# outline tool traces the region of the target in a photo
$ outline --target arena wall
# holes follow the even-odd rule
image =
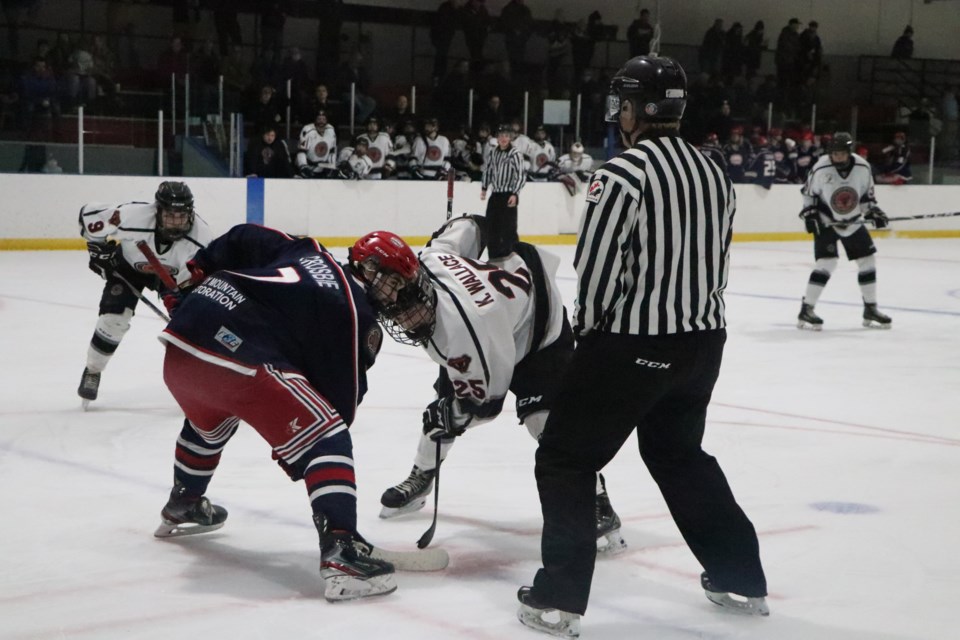
[[[329,246],[344,246],[373,229],[387,229],[399,233],[414,244],[422,244],[445,219],[446,190],[443,182],[262,180],[258,179],[192,178],[187,180],[194,194],[198,212],[218,234],[241,222],[257,222],[295,234],[315,236]],[[158,177],[142,177],[0,174],[0,249],[80,249],[78,211],[85,202],[113,203],[151,200],[159,181]],[[752,185],[737,185],[738,209],[734,227],[734,241],[808,240],[796,215],[802,206],[799,185],[778,185],[768,190]],[[572,198],[561,184],[527,184],[520,198],[519,229],[523,238],[541,243],[573,243],[584,202],[584,190]],[[960,186],[877,186],[878,201],[890,216],[916,215],[960,210]],[[907,237],[960,237],[960,216],[894,223],[897,235]],[[456,183],[454,213],[484,213],[479,183]]]

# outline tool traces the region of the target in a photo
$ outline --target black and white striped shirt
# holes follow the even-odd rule
[[[482,187],[485,191],[489,189],[496,193],[506,193],[517,194],[523,186],[526,180],[526,162],[523,154],[515,146],[511,145],[504,151],[498,146],[491,152],[487,161],[484,166],[482,180]]]
[[[586,211],[581,224],[575,260],[578,282],[574,325],[579,335],[592,331],[639,335],[660,335],[725,328],[723,292],[727,282],[732,225],[737,201],[730,181],[717,165],[675,134],[640,140],[635,146],[604,164],[593,176],[588,189]]]

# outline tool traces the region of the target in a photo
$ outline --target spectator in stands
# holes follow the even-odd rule
[[[66,32],[58,32],[56,42],[54,46],[51,50],[48,57],[48,67],[56,76],[63,76],[66,72],[69,66],[69,59],[74,47],[70,37]]]
[[[275,87],[280,84],[280,71],[279,73],[280,62],[276,53],[272,48],[262,50],[259,55],[255,58],[251,66],[252,85],[256,87],[262,86],[268,84]]]
[[[469,62],[462,58],[443,80],[438,89],[434,103],[434,111],[440,113],[447,124],[458,125],[466,123],[468,117],[470,90],[471,86]]]
[[[596,44],[595,30],[589,28],[588,24],[585,20],[581,19],[575,25],[571,34],[571,52],[574,78],[579,79],[583,77],[584,70],[591,66]]]
[[[460,14],[459,7],[459,0],[446,0],[440,4],[435,13],[431,16],[430,37],[435,53],[432,75],[434,86],[440,83],[441,79],[446,75],[449,50],[459,25]]]
[[[315,87],[313,95],[301,108],[298,120],[303,123],[307,123],[313,120],[319,111],[324,111],[331,122],[335,125],[341,121],[337,106],[330,100],[328,87],[324,84],[319,84]]]
[[[278,126],[282,119],[282,110],[280,106],[280,101],[272,85],[263,85],[260,90],[258,100],[251,110],[248,114],[248,120],[253,123],[258,130],[263,130],[267,125]]]
[[[733,79],[741,75],[744,67],[746,55],[746,49],[744,41],[743,27],[740,22],[734,22],[731,27],[726,33],[723,50],[723,54],[721,66],[724,79],[727,84],[732,83]]]
[[[43,122],[46,126],[44,134],[49,134],[52,130],[52,120],[60,115],[60,110],[57,98],[57,88],[56,81],[43,58],[39,57],[34,59],[32,68],[22,76],[19,94],[19,102],[21,110],[21,128],[31,136],[36,133],[41,133],[37,127],[39,122]]]
[[[569,27],[563,20],[563,13],[562,9],[557,9],[553,20],[550,25],[547,35],[548,50],[547,57],[547,86],[550,96],[558,98],[569,92],[570,87],[569,77],[565,80],[561,77],[563,64],[571,50]]]
[[[342,0],[317,0],[318,27],[317,32],[317,49],[316,72],[318,81],[327,83],[336,80],[335,75],[340,63],[340,50],[344,8]]]
[[[913,57],[914,48],[913,37],[914,31],[911,25],[906,25],[902,35],[896,41],[891,52],[891,57],[901,59],[909,59]]]
[[[875,181],[880,184],[902,185],[912,181],[911,158],[911,152],[906,133],[898,130],[894,135],[893,143],[883,148],[882,153],[883,159],[879,166]]]
[[[767,49],[767,42],[765,38],[765,25],[763,21],[757,21],[751,31],[745,36],[744,43],[744,60],[747,78],[750,79],[756,75],[761,65],[762,52]]]
[[[788,23],[781,31],[778,40],[775,58],[777,73],[777,83],[781,93],[781,103],[785,108],[795,99],[797,87],[799,86],[799,73],[801,61],[800,54],[800,38],[801,22],[796,18],[791,18]]]
[[[184,77],[188,70],[188,56],[184,48],[182,39],[178,36],[172,37],[168,48],[159,55],[157,67],[159,86],[164,89],[169,89],[170,85],[170,78],[172,74],[176,74],[176,81],[178,88],[182,88],[184,81]]]
[[[370,83],[369,75],[364,63],[363,55],[358,51],[340,66],[339,81],[339,87],[342,102],[346,105],[351,105],[351,86],[354,90],[353,95],[355,107],[354,111],[357,122],[364,122],[376,109],[377,105],[375,99],[368,94]]]
[[[801,81],[804,85],[811,79],[815,80],[819,78],[822,61],[822,45],[821,40],[818,34],[818,23],[812,20],[801,34],[800,39],[800,73]]]
[[[97,84],[94,73],[95,69],[93,56],[91,52],[91,40],[85,36],[80,39],[70,56],[66,76],[66,96],[71,107],[84,106],[95,101],[97,96]]]
[[[497,130],[500,124],[506,120],[502,110],[501,97],[497,94],[491,94],[487,100],[485,106],[480,115],[480,121],[487,123],[491,130]]]
[[[394,122],[402,124],[404,122],[412,119],[413,115],[410,109],[409,100],[406,95],[401,94],[397,97],[395,109],[388,115]]]
[[[719,137],[719,140],[728,140],[734,124],[731,114],[731,107],[729,101],[723,101],[718,110],[707,120],[707,129]]]
[[[219,78],[221,71],[221,62],[215,43],[208,38],[193,55],[191,61],[191,75],[198,82],[199,92],[199,114],[208,114],[217,112],[218,108]]]
[[[721,65],[724,52],[725,38],[724,21],[718,17],[714,22],[710,29],[705,32],[699,51],[699,66],[700,70],[708,73],[712,76],[719,74],[721,70]]]
[[[521,85],[514,81],[510,64],[508,60],[503,60],[498,63],[494,62],[489,63],[478,81],[478,89],[481,96],[489,96],[497,93],[502,98],[502,107],[507,115],[513,115],[518,113],[523,103],[523,90]]]
[[[650,11],[645,8],[640,11],[639,18],[633,21],[628,28],[627,35],[631,57],[646,55],[650,52],[650,47],[654,32],[654,27],[650,21]]]
[[[510,0],[504,7],[500,16],[500,27],[504,34],[507,53],[507,57],[514,72],[524,76],[526,67],[525,58],[526,45],[533,32],[534,23],[531,11],[525,4],[524,0]]]
[[[290,84],[290,92],[289,99],[292,106],[304,104],[309,88],[314,85],[310,77],[310,73],[306,63],[303,59],[301,50],[297,47],[290,47],[286,58],[282,62],[279,69],[280,86],[284,97],[287,98],[286,88],[288,80]]]
[[[238,11],[235,0],[208,0],[213,12],[213,19],[219,43],[219,52],[222,57],[226,57],[234,46],[242,45],[242,39],[240,27],[238,20]]]
[[[288,146],[283,139],[278,138],[276,127],[272,124],[265,124],[260,129],[260,135],[256,140],[251,140],[244,158],[244,174],[248,177],[273,178],[289,178],[293,176],[293,167]]]
[[[283,46],[283,32],[286,20],[291,4],[290,0],[263,0],[258,4],[262,5],[260,16],[261,52],[272,50],[277,57]]]
[[[229,55],[222,60],[221,72],[224,77],[224,86],[225,94],[224,99],[226,111],[236,111],[241,103],[241,99],[251,87],[252,77],[249,71],[249,66],[244,58],[243,49],[238,43],[231,47]]]
[[[43,58],[47,63],[48,70],[52,73],[52,67],[50,63],[51,52],[51,48],[48,40],[44,38],[39,38],[36,43],[36,52],[34,56],[34,61],[37,58]]]
[[[484,49],[490,26],[490,17],[483,0],[468,0],[461,10],[461,22],[467,47],[470,57],[471,72],[476,76],[482,68],[484,60]]]

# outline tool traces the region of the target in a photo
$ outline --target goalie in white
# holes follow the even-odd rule
[[[877,309],[876,248],[864,222],[870,220],[879,230],[888,226],[887,215],[877,206],[871,169],[868,162],[853,152],[853,140],[849,133],[837,132],[829,144],[826,154],[816,162],[808,175],[802,191],[803,208],[799,215],[804,221],[806,230],[814,236],[815,266],[809,278],[798,319],[798,328],[820,330],[824,321],[814,312],[814,307],[838,263],[838,245],[842,244],[848,259],[856,261],[858,268],[858,281],[864,304],[863,313],[863,325],[887,329],[891,327],[891,319]]]
[[[184,182],[166,181],[160,184],[153,203],[131,202],[116,205],[88,204],[82,207],[79,217],[82,237],[88,242],[89,268],[105,280],[99,307],[99,317],[88,350],[86,364],[78,391],[85,407],[98,396],[101,375],[127,331],[144,288],[160,291],[161,287],[158,277],[135,244],[142,239],[148,243],[171,276],[180,284],[190,278],[185,264],[213,238],[207,223],[195,215],[193,194]]]
[[[381,517],[388,518],[423,508],[436,472],[437,441],[443,461],[455,439],[469,429],[494,419],[501,412],[508,389],[515,394],[517,415],[533,437],[539,440],[561,376],[573,352],[573,337],[555,280],[558,258],[527,243],[518,243],[515,250],[495,265],[478,260],[484,248],[481,217],[466,216],[449,221],[433,237],[418,258],[404,241],[390,232],[376,231],[358,240],[350,250],[350,266],[366,284],[383,327],[397,342],[423,346],[431,358],[442,367],[435,388],[438,397],[423,412],[423,428],[413,466],[407,479],[383,492]],[[597,477],[597,536],[601,551],[616,552],[627,546],[620,535],[620,520],[610,504],[601,475]]]

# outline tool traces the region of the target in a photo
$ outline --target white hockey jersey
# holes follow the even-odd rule
[[[548,140],[542,143],[532,140],[526,147],[526,155],[528,162],[528,170],[530,177],[536,180],[545,181],[554,168],[553,164],[556,160],[556,154],[554,146]]]
[[[338,167],[345,162],[349,166],[353,173],[349,178],[358,179],[365,179],[369,174],[373,167],[371,159],[366,155],[360,156],[355,154],[355,148],[351,146],[341,149],[338,162]]]
[[[801,191],[804,208],[815,206],[819,210],[821,223],[828,224],[835,222],[852,222],[851,226],[833,226],[838,235],[846,237],[854,233],[859,226],[856,222],[860,220],[863,213],[876,204],[871,167],[867,161],[855,154],[851,154],[853,165],[845,177],[831,163],[829,155],[822,156],[813,166]]]
[[[583,180],[588,179],[593,171],[593,160],[591,156],[585,153],[581,154],[579,160],[575,160],[569,153],[560,157],[558,161],[558,168],[561,173],[566,174],[575,174]]]
[[[436,177],[439,171],[449,169],[450,165],[449,160],[451,153],[451,145],[448,138],[442,135],[438,135],[434,138],[419,136],[413,142],[409,168],[419,170],[425,177],[430,178]]]
[[[420,261],[432,280],[437,296],[437,316],[436,329],[426,348],[431,359],[446,368],[463,412],[476,416],[470,426],[493,419],[499,411],[511,383],[515,366],[533,349],[535,318],[535,289],[530,269],[521,257],[513,252],[500,267],[477,260],[481,251],[479,229],[471,217],[460,217],[449,222],[420,254]],[[561,296],[555,281],[559,259],[537,248],[542,261],[549,295],[549,318],[541,345],[550,345],[560,336],[563,325],[564,311]]]
[[[322,131],[318,131],[314,124],[308,124],[301,129],[296,164],[298,169],[306,165],[319,169],[326,169],[333,168],[337,153],[337,140],[335,130],[331,125],[327,124]]]
[[[393,143],[389,135],[384,132],[378,132],[374,138],[371,138],[369,134],[363,133],[359,137],[368,141],[368,149],[367,156],[371,162],[373,170],[366,177],[372,179],[381,179],[381,171],[386,161],[393,153]]]
[[[187,236],[168,245],[158,245],[155,238],[156,216],[156,203],[129,202],[116,205],[93,203],[82,206],[79,218],[82,237],[88,241],[104,243],[111,239],[119,242],[123,258],[136,272],[151,275],[154,271],[135,244],[144,239],[154,251],[160,261],[179,284],[189,279],[190,275],[186,267],[187,261],[193,258],[197,251],[208,244],[213,238],[209,225],[196,214],[192,229]]]

